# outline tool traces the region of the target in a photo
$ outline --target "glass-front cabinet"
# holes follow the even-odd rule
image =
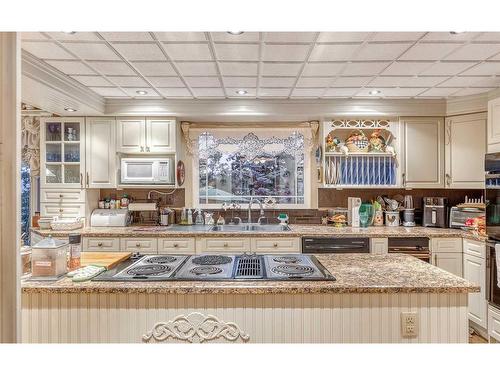
[[[47,188],[54,187],[83,188],[84,184],[84,122],[83,118],[50,118],[41,120],[40,146],[41,150],[41,186]]]

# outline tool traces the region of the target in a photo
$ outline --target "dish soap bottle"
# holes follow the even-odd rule
[[[187,224],[187,213],[185,208],[183,208],[181,212],[181,219],[180,224],[185,225]]]
[[[188,225],[192,225],[193,223],[193,219],[192,210],[189,208],[187,211],[187,223]]]
[[[202,212],[200,208],[197,208],[195,212],[196,214],[195,224],[198,225],[204,225],[204,221]]]

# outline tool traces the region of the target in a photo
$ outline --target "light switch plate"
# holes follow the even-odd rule
[[[402,336],[405,337],[416,337],[418,334],[418,316],[416,312],[402,312],[401,315],[401,328]]]

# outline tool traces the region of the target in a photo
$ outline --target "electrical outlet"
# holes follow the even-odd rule
[[[405,337],[416,337],[418,334],[418,318],[417,313],[413,312],[402,312],[401,315],[401,324],[402,336]]]

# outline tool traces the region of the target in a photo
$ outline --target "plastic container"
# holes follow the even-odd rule
[[[81,267],[81,234],[69,234],[69,265],[68,267],[70,271]]]
[[[31,259],[32,271],[32,278],[36,278],[48,280],[56,280],[67,272],[67,266],[68,242],[56,239],[49,236],[32,247],[32,255]]]

